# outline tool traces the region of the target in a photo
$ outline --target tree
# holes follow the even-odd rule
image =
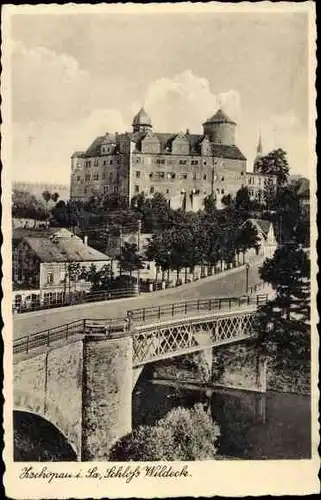
[[[295,242],[278,247],[272,259],[266,259],[260,270],[260,277],[272,286],[276,293],[276,298],[260,309],[257,320],[258,345],[261,350],[272,357],[276,364],[283,367],[297,370],[304,369],[310,361],[310,261],[305,251]]]
[[[15,217],[30,218],[40,220],[46,220],[46,211],[43,203],[30,193],[26,191],[17,190],[13,190],[12,197],[12,216]]]
[[[238,231],[236,238],[236,246],[237,252],[242,252],[243,256],[243,265],[245,262],[245,252],[251,248],[257,249],[259,245],[259,238],[257,230],[250,221],[246,221],[243,225],[241,225]]]
[[[59,193],[56,192],[51,195],[51,199],[54,203],[58,203],[57,202],[60,196]]]
[[[197,404],[191,409],[187,409],[179,407],[172,410],[162,419],[157,422],[154,426],[141,426],[130,434],[119,440],[112,449],[109,456],[109,460],[132,461],[169,461],[180,460],[188,461],[213,459],[217,452],[216,442],[220,434],[218,425],[212,421],[211,416],[208,415],[201,404]]]
[[[240,211],[250,212],[252,208],[252,203],[250,198],[249,191],[247,187],[242,187],[237,191],[234,204],[236,210],[242,210]]]
[[[274,150],[267,155],[263,156],[256,161],[255,168],[257,172],[264,174],[272,175],[276,175],[277,179],[277,182],[279,186],[283,185],[287,182],[289,174],[289,167],[287,159],[287,154],[283,149],[279,148]]]
[[[216,210],[216,197],[212,194],[210,194],[204,198],[204,209],[207,214],[211,214],[215,212]]]
[[[48,190],[44,190],[46,191],[43,191],[42,196],[45,202],[46,206],[46,212],[48,212],[48,204],[51,198],[51,194]]]
[[[120,269],[120,273],[121,275],[123,270],[129,272],[130,282],[132,279],[132,275],[133,271],[137,271],[144,268],[143,260],[142,256],[138,252],[137,245],[126,242],[122,247],[120,255],[118,257]]]

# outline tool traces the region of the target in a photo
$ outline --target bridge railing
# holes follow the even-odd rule
[[[223,309],[228,309],[229,310],[246,306],[255,305],[259,306],[267,303],[268,299],[268,294],[260,294],[252,297],[250,295],[238,297],[220,298],[215,298],[199,299],[179,302],[170,304],[134,309],[127,311],[127,316],[131,322],[145,322],[152,319],[159,319],[170,316],[173,317],[181,315],[186,315],[192,313],[198,313],[201,311],[213,311],[218,312]]]
[[[120,333],[128,330],[128,322],[123,319],[102,319],[92,320],[84,319],[65,324],[60,326],[29,335],[24,336],[19,339],[16,339],[13,343],[13,354],[27,353],[31,350],[43,347],[49,347],[62,340],[66,341],[77,336],[82,336],[95,333],[108,335],[112,335],[115,333]]]

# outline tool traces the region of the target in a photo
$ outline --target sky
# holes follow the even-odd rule
[[[241,13],[237,12],[102,14],[76,14],[66,9],[66,14],[16,14],[12,16],[11,35],[13,42],[11,56],[12,102],[12,142],[13,180],[62,183],[69,183],[70,171],[70,156],[74,151],[87,149],[96,136],[111,132],[131,131],[132,118],[142,105],[150,115],[155,131],[176,133],[187,128],[194,133],[202,133],[202,123],[220,107],[237,123],[237,144],[248,159],[248,170],[252,169],[259,132],[261,132],[264,153],[280,146],[286,150],[292,173],[307,176],[308,162],[308,132],[310,120],[308,114],[308,46],[306,13]]]

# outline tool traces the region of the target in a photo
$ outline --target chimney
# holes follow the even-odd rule
[[[88,236],[86,235],[84,235],[84,240],[83,241],[86,246],[88,246]]]
[[[190,134],[190,130],[188,127],[186,130],[186,135],[189,135]]]

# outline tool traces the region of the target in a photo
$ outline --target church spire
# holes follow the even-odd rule
[[[262,145],[261,132],[259,132],[259,136],[257,148],[257,157],[260,156],[262,156],[263,150]]]
[[[261,132],[260,130],[259,135],[258,142],[256,150],[256,156],[255,156],[253,168],[254,172],[256,171],[256,165],[258,161],[263,155],[263,150],[262,143]]]

